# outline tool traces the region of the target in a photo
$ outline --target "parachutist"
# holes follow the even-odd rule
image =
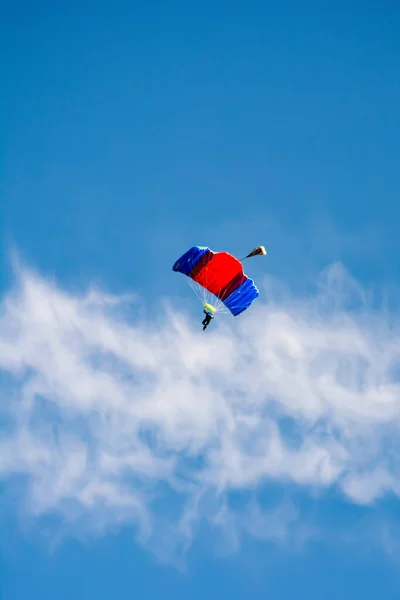
[[[207,303],[203,306],[203,311],[206,316],[204,318],[202,322],[203,327],[203,331],[205,330],[211,321],[214,316],[215,309],[211,304]]]
[[[204,314],[206,315],[202,322],[203,327],[203,331],[205,330],[211,321],[213,317],[213,315],[209,312],[205,310],[204,309]]]

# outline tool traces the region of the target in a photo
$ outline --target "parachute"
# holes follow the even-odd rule
[[[215,252],[205,246],[194,246],[178,258],[172,268],[174,272],[179,272],[186,276],[191,285],[198,295],[203,304],[204,312],[213,314],[227,308],[233,316],[237,316],[248,308],[259,295],[259,291],[254,282],[243,271],[242,260],[258,255],[266,255],[265,247],[261,246],[256,247],[245,257],[239,260],[228,252]]]

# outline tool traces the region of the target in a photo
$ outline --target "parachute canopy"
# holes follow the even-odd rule
[[[244,274],[241,261],[227,252],[215,252],[204,246],[193,246],[174,263],[173,271],[182,273],[220,300],[231,313],[236,316],[248,308],[255,299],[259,296],[259,292],[252,279]],[[258,246],[247,257],[266,254],[264,246]]]

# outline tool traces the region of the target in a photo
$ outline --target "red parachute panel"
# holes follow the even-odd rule
[[[224,252],[218,252],[204,257],[204,261],[200,261],[199,269],[194,269],[190,276],[199,284],[208,290],[212,294],[219,296],[224,288],[230,289],[232,280],[238,283],[246,278],[243,271],[241,262],[231,254]]]

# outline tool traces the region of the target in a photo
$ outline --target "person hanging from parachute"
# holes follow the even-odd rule
[[[264,246],[258,246],[246,256],[240,260],[227,252],[215,252],[204,246],[193,246],[178,259],[172,267],[173,271],[183,273],[193,285],[202,291],[203,311],[205,315],[202,322],[203,332],[208,326],[222,305],[230,311],[233,316],[237,316],[248,308],[260,294],[253,280],[243,273],[242,260],[258,255],[267,255]]]
[[[207,302],[204,306],[204,310],[203,311],[206,316],[204,318],[202,322],[203,327],[203,331],[205,330],[211,321],[214,317],[215,308]]]

